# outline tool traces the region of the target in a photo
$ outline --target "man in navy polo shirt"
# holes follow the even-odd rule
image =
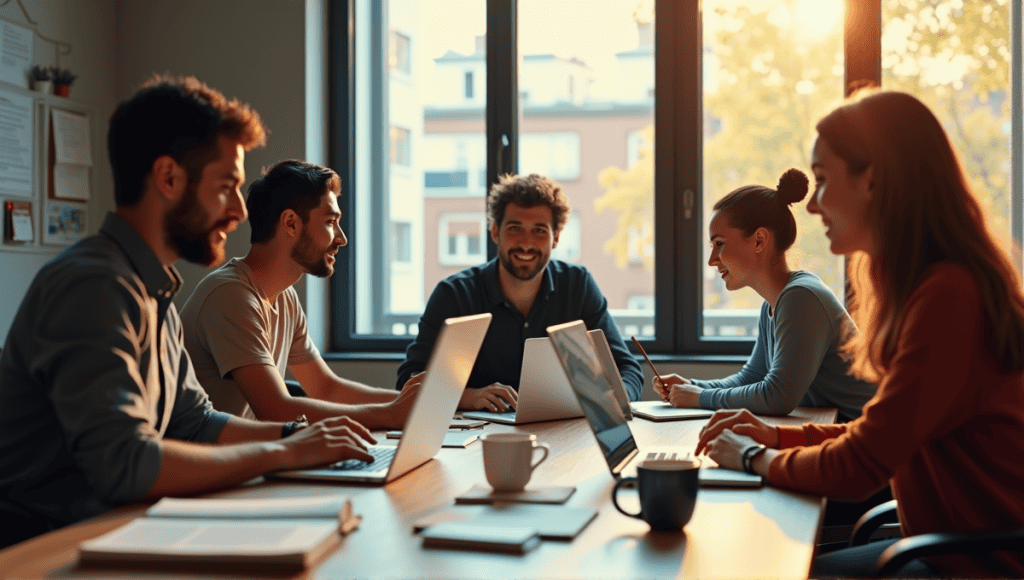
[[[607,301],[585,267],[549,258],[569,217],[570,207],[559,186],[546,177],[532,174],[527,176],[503,175],[492,188],[486,203],[492,238],[497,246],[497,258],[484,264],[466,269],[439,282],[432,293],[420,320],[417,337],[407,350],[406,359],[399,368],[397,384],[400,388],[414,374],[423,370],[444,320],[450,317],[489,312],[493,318],[459,405],[459,409],[504,412],[510,407],[515,408],[525,342],[527,338],[546,337],[546,327],[582,318],[588,329],[603,329],[630,400],[639,400],[643,379],[639,365],[624,344],[616,325],[607,309]]]

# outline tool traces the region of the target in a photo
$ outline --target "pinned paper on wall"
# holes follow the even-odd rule
[[[87,213],[86,206],[79,204],[57,202],[52,200],[47,203],[46,212],[43,229],[43,242],[48,244],[69,245],[85,237],[87,230]]]
[[[56,163],[71,164],[86,166],[92,166],[91,143],[88,117],[84,115],[53,109],[52,113],[54,146]]]
[[[87,201],[90,196],[89,169],[92,165],[91,143],[88,117],[54,109],[52,113],[52,146],[51,197]]]
[[[30,196],[33,192],[32,176],[33,172],[33,106],[31,98],[10,91],[0,90],[0,191],[17,195]]]
[[[32,202],[7,200],[4,204],[5,223],[4,240],[14,242],[32,242],[34,238],[32,214]]]
[[[33,30],[5,21],[0,21],[0,79],[17,86],[24,88],[28,88],[27,72],[32,61],[33,43]]]

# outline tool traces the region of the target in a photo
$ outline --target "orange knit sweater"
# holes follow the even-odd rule
[[[891,368],[860,418],[844,425],[780,427],[782,452],[770,463],[769,482],[779,487],[841,499],[862,499],[891,481],[904,535],[953,531],[1005,530],[1024,527],[1024,373],[1001,374],[986,351],[987,337],[980,295],[974,277],[962,266],[944,263],[932,267],[908,300],[905,321]],[[1024,576],[1024,554],[1003,552],[992,556],[942,557],[928,560],[936,568],[956,576]]]

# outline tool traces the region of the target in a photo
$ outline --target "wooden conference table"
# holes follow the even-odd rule
[[[753,577],[804,578],[809,572],[824,504],[821,498],[764,487],[757,489],[700,489],[693,518],[682,533],[653,533],[645,523],[619,514],[609,500],[614,481],[584,419],[529,424],[519,427],[488,425],[482,432],[515,430],[533,433],[552,447],[550,457],[535,471],[530,485],[575,485],[577,489],[565,506],[598,508],[598,516],[571,542],[543,541],[540,547],[523,556],[420,548],[420,538],[412,533],[413,523],[440,506],[451,506],[455,497],[476,483],[486,483],[479,441],[464,449],[442,449],[435,459],[386,486],[351,485],[257,480],[210,496],[240,498],[291,497],[346,493],[364,519],[359,529],[342,540],[341,546],[315,566],[291,577],[306,578],[417,579],[421,578],[478,579],[505,578],[748,578]],[[120,568],[85,568],[77,565],[77,544],[110,531],[143,514],[147,505],[136,503],[0,551],[0,578],[138,578],[261,577],[259,572]],[[640,448],[678,443],[692,450],[705,420],[653,423],[637,417],[629,423]],[[790,416],[768,418],[780,424],[827,423],[835,421],[835,408],[799,408]]]

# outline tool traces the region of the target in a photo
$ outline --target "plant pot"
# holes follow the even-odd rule
[[[70,85],[64,84],[54,84],[54,94],[58,96],[68,97],[70,92]]]
[[[33,83],[33,89],[38,92],[45,94],[50,94],[53,90],[53,85],[52,81],[46,80],[47,81],[35,80]]]

